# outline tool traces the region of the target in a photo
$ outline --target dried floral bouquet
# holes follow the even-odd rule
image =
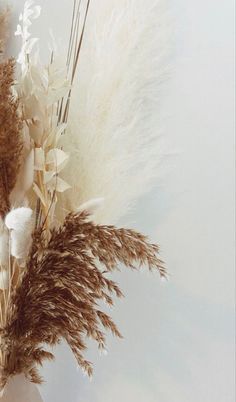
[[[147,74],[143,65],[138,69],[137,65],[140,61],[138,56],[126,74],[128,60],[137,41],[148,40],[151,30],[137,24],[130,47],[121,47],[117,32],[122,17],[124,28],[138,6],[131,2],[126,14],[118,13],[117,19],[112,16],[107,24],[108,36],[105,27],[96,38],[101,45],[95,48],[95,41],[86,40],[86,30],[93,7],[90,1],[74,1],[69,44],[66,62],[62,63],[55,44],[52,48],[48,64],[44,65],[40,60],[37,45],[38,40],[32,37],[29,29],[32,23],[40,14],[40,7],[31,0],[27,0],[15,33],[22,39],[21,51],[16,61],[5,57],[5,46],[7,41],[9,11],[4,9],[0,15],[0,262],[0,390],[4,389],[10,377],[22,373],[34,383],[42,382],[37,367],[46,359],[52,359],[54,355],[43,347],[58,344],[62,338],[66,340],[81,367],[88,375],[92,375],[92,365],[84,357],[87,337],[96,341],[100,349],[105,348],[105,337],[103,329],[109,329],[115,336],[122,337],[112,319],[100,309],[101,300],[112,306],[114,296],[121,297],[122,293],[117,284],[108,275],[121,264],[131,268],[145,264],[152,270],[158,270],[162,278],[167,274],[158,254],[158,246],[150,243],[144,235],[132,230],[104,224],[107,220],[113,221],[127,209],[153,178],[156,167],[152,155],[155,138],[145,137],[139,131],[140,100],[154,77]],[[94,59],[94,70],[87,79],[81,60],[81,74],[85,77],[80,85],[80,59]],[[109,55],[109,39],[112,44],[113,51],[125,55],[118,65],[114,64]],[[142,90],[136,85],[143,77],[144,83]],[[146,12],[152,13],[154,8],[145,6]],[[126,98],[126,106],[121,101],[121,95]],[[136,73],[136,81],[128,85]],[[111,96],[116,100],[112,105]],[[118,95],[113,95],[116,87]]]

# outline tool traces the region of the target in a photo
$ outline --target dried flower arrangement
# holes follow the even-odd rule
[[[125,63],[118,71],[106,55],[103,62],[104,72],[99,71],[99,65],[94,77],[91,97],[84,98],[84,105],[76,104],[78,66],[85,34],[89,12],[92,7],[89,0],[82,7],[80,1],[74,0],[69,46],[66,63],[60,63],[55,48],[51,51],[49,64],[41,64],[37,50],[37,39],[31,37],[29,30],[33,20],[40,16],[40,7],[31,0],[27,0],[15,34],[22,38],[21,50],[17,60],[19,71],[15,76],[15,59],[4,60],[4,53],[7,30],[8,10],[0,14],[0,224],[0,385],[1,391],[12,376],[22,373],[34,383],[42,382],[36,367],[46,359],[53,359],[53,354],[43,349],[45,345],[54,345],[64,338],[71,348],[80,366],[89,375],[93,374],[91,363],[85,360],[86,338],[92,338],[102,350],[105,346],[105,336],[102,328],[110,330],[115,336],[122,337],[110,317],[100,310],[99,301],[113,305],[113,296],[121,297],[122,293],[117,284],[107,275],[121,264],[131,268],[146,264],[150,270],[158,270],[162,278],[167,276],[163,263],[158,256],[158,247],[137,231],[103,224],[105,220],[110,218],[112,209],[117,211],[127,209],[138,194],[143,181],[133,178],[146,167],[143,174],[148,180],[154,176],[155,164],[148,163],[147,156],[151,156],[153,142],[140,136],[125,139],[137,126],[136,118],[128,119],[122,104],[117,112],[108,104],[112,89],[110,80],[114,80],[113,87],[124,75],[124,88],[131,76],[124,74]],[[135,49],[136,41],[151,34],[137,26],[135,41],[132,45]],[[113,18],[108,24],[113,37],[120,19],[120,14],[115,22]],[[108,85],[101,91],[100,82],[105,79],[105,73]],[[131,108],[134,100],[127,97],[127,105]],[[74,111],[77,107],[81,110],[81,120]],[[100,96],[102,104],[99,109],[96,103]],[[149,81],[147,77],[143,87],[148,88]],[[101,43],[107,34],[104,27]],[[98,52],[100,58],[103,51],[102,45]],[[103,209],[110,212],[100,216]],[[121,152],[122,141],[126,150]],[[98,54],[94,51],[93,57],[98,59]],[[135,61],[135,74],[139,72]],[[93,120],[88,114],[94,112]],[[74,169],[77,175],[71,175]],[[122,93],[123,87],[117,89]],[[120,92],[117,97],[119,103]]]

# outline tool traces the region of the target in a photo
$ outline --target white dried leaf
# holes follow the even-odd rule
[[[34,1],[30,0],[25,4],[16,33],[22,37],[22,45],[20,54],[18,60],[21,65],[22,75],[16,87],[20,98],[24,107],[24,116],[29,136],[31,140],[30,146],[37,143],[37,147],[33,152],[33,175],[35,170],[43,172],[43,178],[44,190],[39,184],[35,174],[35,183],[31,174],[30,183],[36,196],[46,208],[47,204],[47,197],[46,192],[58,191],[63,192],[70,187],[69,183],[58,177],[58,173],[64,168],[68,160],[68,154],[56,147],[58,142],[66,128],[66,124],[58,124],[58,114],[57,116],[58,102],[67,95],[71,87],[70,82],[67,77],[67,67],[54,57],[54,61],[45,66],[42,65],[39,58],[36,44],[39,39],[31,37],[29,28],[33,19],[38,18],[40,11],[40,7],[35,5]],[[23,194],[22,190],[21,199]]]
[[[24,7],[23,13],[20,14],[19,19],[20,23],[17,28],[15,35],[20,35],[22,38],[22,44],[20,52],[17,60],[20,65],[21,63],[22,72],[27,72],[27,55],[31,53],[34,46],[38,39],[34,38],[29,39],[31,35],[28,29],[32,23],[31,24],[31,19],[35,19],[39,17],[41,9],[40,5],[34,5],[34,1],[26,1]]]
[[[68,94],[70,88],[68,84],[68,82],[63,82],[61,83],[63,84],[56,88],[50,87],[50,89],[47,96],[47,107],[49,107],[60,100],[61,99]]]
[[[68,124],[64,123],[53,128],[50,132],[45,141],[43,145],[44,148],[51,147],[53,147],[53,145],[57,145],[58,142],[62,134],[65,130],[67,125]]]
[[[25,2],[23,13],[21,14],[19,19],[22,20],[23,24],[27,26],[29,26],[32,24],[30,20],[31,19],[37,19],[39,16],[41,11],[41,7],[39,5],[35,5],[34,7],[34,2],[33,0],[29,0]]]
[[[43,66],[39,66],[39,64],[30,63],[30,71],[31,79],[34,85],[35,86],[39,88],[37,89],[43,90],[47,90],[47,88],[49,84],[48,70],[47,68]]]
[[[32,10],[31,16],[29,16],[33,19],[37,19],[40,15],[41,11],[41,7],[38,5],[36,5]]]
[[[64,192],[69,189],[71,188],[70,184],[69,184],[64,180],[59,177],[57,177],[56,190],[56,191],[60,192]]]
[[[29,55],[31,53],[34,46],[38,41],[38,38],[33,38],[31,39],[27,39],[27,40],[23,45],[21,49],[21,51],[18,56],[17,61],[20,64],[24,64],[26,61],[27,55]]]
[[[22,36],[23,33],[22,28],[20,24],[17,24],[17,28],[15,32],[15,36]]]
[[[42,119],[41,119],[36,116],[35,116],[33,120],[31,120],[29,124],[30,134],[31,138],[38,144],[40,144],[43,137],[44,128],[42,122],[44,117],[42,114]]]
[[[50,182],[50,180],[57,174],[53,171],[45,171],[44,174],[44,178],[43,182],[45,185]]]
[[[64,192],[70,188],[72,187],[65,181],[59,177],[58,176],[57,174],[53,173],[53,174],[50,179],[49,181],[48,179],[47,186],[48,190],[52,192],[55,191],[60,192],[60,193]]]
[[[48,169],[53,170],[56,172],[59,172],[65,165],[66,161],[68,160],[69,156],[67,153],[62,150],[58,148],[53,148],[47,153],[46,158],[46,164],[51,166],[48,167],[50,168]]]
[[[45,113],[43,107],[42,109],[42,104],[40,104],[38,97],[37,98],[36,93],[29,95],[28,90],[26,87],[25,92],[26,94],[27,92],[27,98],[24,99],[25,107],[25,118],[28,119],[32,120],[33,119],[34,124],[40,122],[40,121],[44,116]],[[39,125],[42,126],[42,123]],[[37,140],[37,137],[34,139]],[[32,131],[31,129],[30,132]]]

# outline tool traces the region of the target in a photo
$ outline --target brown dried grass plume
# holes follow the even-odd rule
[[[51,231],[50,239],[46,240],[44,229],[36,230],[33,236],[33,242],[26,269],[20,285],[13,294],[9,308],[6,327],[1,329],[2,347],[5,352],[5,364],[2,369],[1,382],[2,388],[10,376],[22,372],[35,383],[40,383],[41,379],[37,371],[37,364],[41,364],[46,357],[50,359],[54,356],[42,348],[43,344],[54,345],[64,338],[72,350],[79,364],[88,375],[92,375],[92,365],[84,357],[83,353],[86,348],[86,338],[91,338],[97,342],[99,348],[103,349],[105,345],[105,337],[104,330],[109,329],[115,336],[122,337],[111,318],[100,309],[99,305],[102,300],[112,306],[114,296],[121,297],[122,293],[117,284],[107,277],[108,273],[118,268],[119,262],[131,268],[145,264],[152,270],[158,270],[161,276],[166,276],[162,261],[158,257],[158,246],[150,243],[145,236],[135,231],[111,226],[97,225],[90,220],[87,213],[83,212],[78,214],[69,214],[60,228]]]
[[[7,8],[3,10],[0,10],[0,57],[4,54],[5,50],[6,42],[7,41],[9,32],[8,33],[9,17],[9,13],[10,13],[8,8]]]
[[[10,208],[9,201],[9,196],[15,185],[20,166],[22,146],[21,132],[22,122],[18,112],[18,101],[13,97],[12,90],[12,86],[14,82],[14,73],[15,61],[11,59],[0,64],[0,216],[4,216]]]

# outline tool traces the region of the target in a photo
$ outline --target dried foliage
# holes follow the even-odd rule
[[[13,59],[7,61],[0,64],[0,216],[4,216],[8,211],[10,207],[9,202],[9,196],[15,185],[20,166],[21,152],[22,148],[21,133],[22,122],[18,112],[18,101],[13,96],[12,91],[12,87],[14,80],[14,69],[15,63]]]
[[[99,348],[103,349],[105,345],[105,336],[101,328],[108,329],[116,336],[121,336],[116,326],[108,315],[101,311],[98,304],[101,300],[111,305],[113,304],[112,296],[122,297],[122,293],[116,283],[106,277],[106,273],[117,268],[118,263],[122,263],[131,268],[136,264],[140,265],[147,264],[151,270],[156,268],[162,276],[166,276],[162,261],[157,258],[158,247],[148,242],[147,238],[136,231],[110,226],[97,225],[88,219],[88,213],[82,212],[78,214],[70,213],[66,218],[63,225],[58,229],[52,229],[49,241],[45,237],[45,231],[41,229],[36,231],[33,236],[33,243],[24,275],[21,283],[14,293],[9,307],[6,327],[2,329],[2,343],[5,349],[5,364],[2,370],[1,384],[3,387],[9,376],[23,372],[35,383],[41,383],[36,367],[46,358],[50,359],[54,356],[41,348],[43,344],[54,345],[64,338],[71,348],[81,368],[91,376],[92,372],[92,364],[84,359],[83,353],[86,348],[85,338],[89,337],[96,341]],[[98,267],[106,267],[104,272]]]
[[[145,122],[149,116],[148,108],[142,109],[140,99],[148,99],[151,93],[149,89],[154,77],[150,74],[150,54],[160,54],[153,50],[153,26],[156,22],[153,6],[148,7],[144,17],[142,2],[128,2],[124,9],[118,4],[115,9],[109,0],[108,16],[113,9],[112,18],[104,25],[104,20],[93,6],[93,12],[100,25],[96,26],[90,18],[90,24],[96,38],[85,32],[91,0],[74,0],[68,53],[65,65],[58,64],[56,52],[52,50],[49,63],[45,66],[41,63],[37,50],[37,38],[32,37],[30,29],[33,20],[39,18],[41,7],[33,1],[26,1],[15,35],[21,36],[22,44],[18,59],[20,73],[14,86],[14,71],[15,63],[13,59],[0,63],[0,392],[10,377],[23,372],[33,383],[41,383],[38,367],[46,359],[53,359],[53,354],[43,348],[59,343],[62,338],[68,343],[80,366],[88,375],[92,375],[92,364],[84,358],[87,337],[93,339],[101,350],[105,347],[105,330],[110,330],[116,337],[122,337],[113,320],[99,308],[102,301],[113,306],[113,296],[121,297],[122,293],[118,285],[110,278],[110,274],[122,264],[132,269],[144,265],[159,272],[163,278],[166,274],[163,263],[158,257],[158,246],[149,242],[145,236],[133,230],[107,225],[98,225],[91,220],[88,210],[92,211],[101,205],[102,195],[109,198],[103,209],[104,216],[114,223],[114,211],[125,211],[145,186],[146,178],[153,179],[156,168],[153,142],[154,138]],[[4,54],[7,32],[8,10],[0,15],[0,60]],[[77,80],[83,87],[78,86],[81,104],[75,104],[76,113],[75,126],[71,123],[72,95]],[[67,138],[79,160],[66,153]],[[85,47],[90,48],[91,61],[81,49]],[[80,71],[80,81],[76,76],[79,63],[81,71],[86,71],[85,77]],[[83,67],[83,58],[92,69]],[[122,37],[127,37],[126,46],[122,45]],[[95,215],[96,222],[107,222]],[[70,134],[80,137],[75,142]],[[114,175],[120,178],[120,182],[114,181]],[[90,110],[94,110],[92,124]],[[22,116],[18,114],[19,102]],[[129,36],[126,27],[131,27]]]
[[[9,10],[8,8],[4,9],[6,10],[0,11],[0,57],[4,54],[6,42],[8,37],[8,32],[9,14]]]

